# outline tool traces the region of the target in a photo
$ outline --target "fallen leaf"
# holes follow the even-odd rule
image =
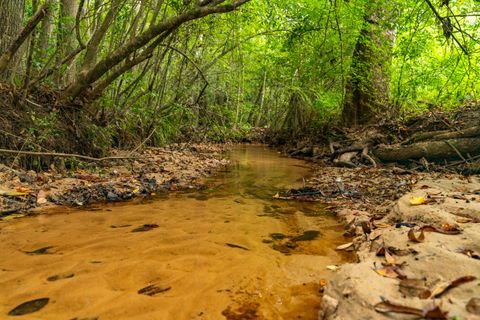
[[[353,247],[353,242],[349,242],[351,243],[348,243],[341,245],[336,248],[336,250],[346,250],[352,247]]]
[[[399,286],[399,291],[403,294],[408,297],[417,297],[422,299],[426,299],[430,297],[431,293],[426,284],[424,279],[404,279],[400,281]]]
[[[405,279],[407,278],[403,271],[398,266],[392,265],[394,266],[385,266],[382,268],[375,268],[374,271],[378,274],[384,277],[395,279],[397,278],[400,279]]]
[[[145,225],[136,228],[131,231],[132,232],[144,232],[149,231],[151,230],[160,227],[156,224],[143,224]]]
[[[427,198],[427,196],[425,195],[418,197],[411,197],[409,201],[411,205],[420,205],[424,204]]]
[[[339,270],[340,268],[340,266],[334,265],[328,265],[326,268],[329,270],[334,271],[334,272]]]
[[[395,265],[396,264],[396,260],[395,259],[388,251],[389,250],[385,250],[385,259],[387,263],[387,264],[391,265]]]
[[[387,300],[386,300],[379,303],[374,306],[375,311],[382,313],[396,313],[409,314],[413,315],[422,316],[423,315],[422,310],[418,309],[393,303]]]
[[[146,295],[151,296],[168,291],[172,288],[170,287],[159,287],[156,285],[150,285],[148,286],[143,288],[139,290],[138,289],[138,294]]]
[[[456,279],[450,282],[445,282],[441,283],[435,287],[435,288],[432,292],[431,297],[436,298],[440,297],[443,294],[448,290],[456,287],[469,282],[476,280],[477,278],[473,276],[465,276]]]
[[[10,197],[21,196],[27,195],[27,193],[23,192],[12,191],[8,190],[0,190],[0,196],[6,196]]]
[[[477,298],[475,297],[470,299],[466,306],[466,310],[470,313],[477,315],[480,315],[480,298]]]
[[[74,277],[74,273],[62,273],[64,274],[59,274],[52,276],[48,277],[47,280],[51,282],[57,281],[62,279],[66,279]]]
[[[15,190],[16,192],[21,193],[27,194],[32,193],[31,189],[27,187],[16,187]]]
[[[36,312],[40,310],[45,307],[48,303],[50,299],[48,298],[39,298],[41,299],[37,299],[25,302],[19,305],[13,309],[8,313],[8,315],[13,316],[19,316],[28,314]]]
[[[480,260],[480,254],[470,249],[464,249],[459,251],[459,253],[461,253],[470,257],[471,258],[475,259]]]
[[[238,245],[230,243],[226,243],[226,245],[232,248],[236,248],[241,249],[247,251],[249,251],[249,249],[245,247]]]
[[[461,229],[458,226],[446,223],[439,226],[430,225],[424,226],[420,229],[422,230],[430,232],[436,232],[444,234],[454,235],[459,234],[461,233]]]
[[[31,251],[24,251],[24,253],[31,255],[36,255],[51,254],[51,252],[49,250],[53,248],[53,246],[46,246],[48,247],[44,247]]]
[[[418,237],[416,236],[413,228],[409,230],[408,235],[408,239],[413,242],[419,243],[424,241],[425,239],[424,232],[422,228],[420,234]]]
[[[422,314],[423,318],[428,319],[442,320],[447,319],[447,314],[449,313],[442,310],[441,310],[440,306],[439,306],[434,303],[428,305],[422,310]]]
[[[386,300],[379,303],[374,306],[375,311],[382,313],[396,313],[416,315],[425,319],[431,320],[435,319],[436,320],[442,320],[447,319],[447,312],[442,311],[440,307],[436,304],[432,304],[427,306],[422,310],[415,308],[393,303],[387,300]]]

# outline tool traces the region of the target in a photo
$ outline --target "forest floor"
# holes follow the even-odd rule
[[[478,125],[480,113],[478,107],[464,109],[449,115],[442,113],[427,113],[403,123],[392,122],[356,129],[338,129],[338,137],[331,142],[306,139],[284,149],[290,155],[312,161],[316,171],[303,188],[279,194],[277,198],[324,202],[345,225],[346,243],[336,249],[356,252],[358,262],[332,268],[332,276],[325,288],[320,319],[348,320],[355,314],[355,319],[480,319],[480,181],[478,155],[478,144],[473,144],[473,149],[457,150],[461,143],[456,138],[470,128],[475,128],[473,134],[460,139],[479,139]],[[383,148],[390,150],[397,147],[399,151],[411,150],[413,146],[420,146],[422,157],[399,161],[381,162],[374,151]],[[448,147],[439,152],[428,148],[439,141],[438,145]],[[448,133],[445,140],[440,139],[444,133]],[[420,136],[427,139],[419,142]]]
[[[351,240],[337,249],[357,252],[357,263],[344,265],[335,271],[325,289],[321,319],[351,319],[351,314],[358,314],[357,319],[411,319],[415,316],[430,319],[478,319],[480,312],[480,224],[480,177],[438,173],[399,173],[394,169],[349,169],[320,166],[307,185],[310,190],[321,190],[330,206],[345,226],[345,236]],[[339,191],[338,182],[341,178],[343,191]]]
[[[51,165],[49,170],[39,172],[14,169],[5,165],[0,165],[0,216],[11,218],[18,212],[19,216],[33,209],[44,209],[57,205],[83,206],[95,203],[123,201],[139,197],[146,197],[162,191],[200,188],[203,184],[203,179],[225,166],[229,162],[222,157],[222,152],[229,146],[225,145],[203,144],[175,144],[164,148],[148,148],[140,153],[136,153],[134,159],[130,159],[106,161],[100,166],[89,166],[85,164],[82,168],[72,169],[61,169]],[[112,151],[113,155],[122,156],[122,151]]]

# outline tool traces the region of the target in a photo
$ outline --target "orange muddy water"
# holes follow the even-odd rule
[[[237,147],[230,153],[231,165],[208,182],[208,188],[202,191],[178,192],[162,195],[135,204],[104,205],[88,210],[62,209],[35,216],[0,222],[0,319],[9,319],[8,313],[23,302],[48,297],[49,301],[41,310],[16,318],[35,319],[270,319],[316,319],[320,300],[320,282],[331,274],[325,266],[344,263],[349,257],[333,249],[346,241],[342,236],[342,227],[322,209],[321,204],[275,200],[271,197],[279,190],[291,187],[299,187],[310,172],[305,162],[280,156],[275,152],[260,146]]]

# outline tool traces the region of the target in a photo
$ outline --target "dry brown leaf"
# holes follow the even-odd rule
[[[396,264],[396,260],[395,259],[388,251],[389,250],[385,250],[385,259],[387,263],[387,264],[391,265],[395,265]]]
[[[439,226],[434,226],[430,225],[424,226],[420,229],[423,231],[435,232],[444,234],[453,235],[460,234],[461,232],[460,228],[458,226],[446,223]]]
[[[427,287],[424,279],[404,279],[400,281],[399,286],[399,291],[403,294],[408,297],[417,297],[422,299],[426,299],[430,297],[431,293]]]
[[[443,294],[448,290],[456,287],[469,282],[476,280],[477,278],[473,276],[465,276],[458,278],[450,282],[443,282],[436,286],[432,292],[431,297],[435,298],[439,297]]]
[[[374,307],[377,312],[384,313],[398,313],[415,315],[429,320],[442,320],[447,319],[447,313],[441,310],[440,306],[433,304],[427,306],[422,310],[415,308],[393,303],[387,300],[384,301],[379,303],[374,306]]]
[[[409,230],[408,235],[409,240],[413,242],[419,243],[424,241],[425,239],[424,232],[422,228],[420,234],[418,237],[416,236],[413,228]]]
[[[459,253],[461,253],[470,257],[471,258],[475,259],[480,260],[480,254],[470,249],[464,249],[459,251]]]
[[[395,279],[397,278],[400,279],[406,279],[406,275],[404,273],[400,268],[400,267],[394,265],[392,266],[385,266],[382,268],[375,268],[374,271],[378,274],[384,277]]]
[[[336,250],[347,250],[351,248],[353,248],[353,242],[349,242],[351,243],[348,243],[341,245],[336,248]]]
[[[409,314],[413,315],[422,316],[423,315],[422,310],[418,309],[393,303],[387,300],[384,301],[379,303],[374,306],[375,311],[382,313],[396,313]]]

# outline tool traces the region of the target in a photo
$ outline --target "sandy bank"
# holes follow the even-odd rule
[[[356,199],[343,195],[332,201],[338,208],[338,216],[345,224],[346,234],[352,236],[352,245],[346,250],[356,250],[358,263],[344,265],[334,273],[326,288],[323,300],[323,311],[319,314],[319,319],[464,319],[480,319],[480,223],[480,178],[452,175],[398,174],[393,170],[386,170],[380,175],[376,169],[361,170],[334,169],[333,173],[343,178],[347,190],[364,189],[362,195]],[[332,177],[332,170],[328,178],[324,167],[318,173],[311,183],[318,186]]]

